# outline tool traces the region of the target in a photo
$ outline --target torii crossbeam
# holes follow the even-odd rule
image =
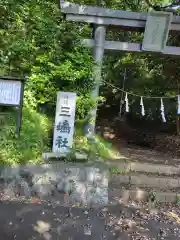
[[[94,52],[94,58],[97,63],[95,67],[94,74],[94,79],[96,84],[95,88],[92,93],[93,98],[99,97],[99,90],[101,74],[101,67],[105,50],[116,51],[139,52],[139,53],[143,52],[154,53],[154,51],[146,51],[142,50],[142,43],[132,43],[116,41],[106,41],[106,27],[114,27],[125,30],[130,31],[138,31],[143,32],[146,26],[146,22],[148,17],[148,13],[144,13],[125,11],[108,9],[106,8],[87,6],[75,4],[67,2],[60,0],[60,5],[61,11],[66,15],[66,20],[78,22],[92,23],[96,26],[94,34],[94,39],[83,39],[81,43],[87,47],[93,48]],[[180,47],[170,46],[165,46],[162,51],[158,52],[159,54],[168,55],[180,55]],[[169,26],[169,31],[180,31],[180,16],[173,16]],[[96,109],[92,109],[90,113],[92,119],[96,120]],[[94,134],[95,124],[95,120],[91,125],[91,133]]]

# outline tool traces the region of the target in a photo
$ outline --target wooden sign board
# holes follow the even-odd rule
[[[159,52],[163,52],[164,48],[165,49],[168,37],[169,30],[173,15],[173,13],[169,12],[149,12],[147,18],[145,30],[144,37],[142,45],[142,50],[146,51]]]
[[[52,152],[55,153],[59,152],[60,153],[65,153],[69,152],[70,148],[71,148],[73,143],[74,127],[75,114],[76,104],[76,93],[66,92],[58,92],[57,95],[56,112],[55,121],[54,132],[53,143],[53,147]]]
[[[11,77],[7,77],[7,76],[5,77],[0,77],[0,105],[11,106],[17,107],[18,111],[18,116],[16,126],[16,133],[19,137],[20,133],[22,116],[23,99],[24,91],[24,79],[22,79]],[[3,117],[1,119],[3,124]],[[3,116],[3,114],[5,113],[0,114]]]
[[[20,103],[21,96],[21,92],[22,82],[20,81],[4,80],[0,79],[0,104],[14,106],[18,106]]]

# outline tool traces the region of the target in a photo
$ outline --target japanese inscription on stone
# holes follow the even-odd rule
[[[76,100],[76,93],[64,92],[58,92],[57,95],[56,113],[55,122],[54,132],[53,145],[53,152],[68,152],[71,147],[72,147],[74,130],[74,120],[75,116]]]
[[[18,105],[20,104],[21,88],[21,82],[19,81],[4,80],[0,80],[0,104],[13,105]]]
[[[147,19],[146,24],[143,42],[142,47],[143,50],[149,51],[162,52],[166,46],[167,38],[168,38],[169,28],[171,23],[172,17],[172,13],[166,12],[149,12]]]

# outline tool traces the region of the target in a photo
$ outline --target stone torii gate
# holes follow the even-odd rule
[[[167,39],[169,31],[180,31],[180,16],[173,16],[172,13],[166,12],[160,12],[144,13],[125,11],[108,9],[99,7],[85,6],[71,3],[60,0],[60,5],[61,11],[65,14],[66,20],[78,22],[92,23],[95,27],[94,30],[93,39],[84,39],[80,42],[86,47],[93,48],[93,54],[95,62],[94,75],[95,87],[92,93],[92,98],[97,98],[99,95],[99,88],[101,81],[101,69],[104,53],[105,50],[112,51],[118,51],[137,52],[141,53],[143,52],[152,53],[154,52],[165,55],[180,55],[180,47],[170,46],[166,46]],[[108,28],[115,27],[120,30],[135,31],[141,32],[145,31],[143,43],[132,43],[116,41],[106,41],[106,30],[107,26]],[[90,111],[90,115],[93,120],[90,125],[90,130],[93,135],[94,133],[97,107]],[[160,38],[156,42],[155,38]],[[149,39],[153,41],[149,41]]]

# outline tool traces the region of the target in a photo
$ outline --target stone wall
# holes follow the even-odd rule
[[[108,185],[109,173],[108,169],[105,164],[101,163],[93,164],[66,164],[59,162],[57,163],[53,163],[38,165],[30,165],[22,166],[11,168],[12,167],[2,169],[0,176],[1,180],[0,182],[1,192],[1,196],[12,198],[21,197],[27,197],[25,198],[33,197],[42,199],[47,200],[51,200],[58,201],[63,204],[64,203],[85,205],[94,204],[108,204]]]

